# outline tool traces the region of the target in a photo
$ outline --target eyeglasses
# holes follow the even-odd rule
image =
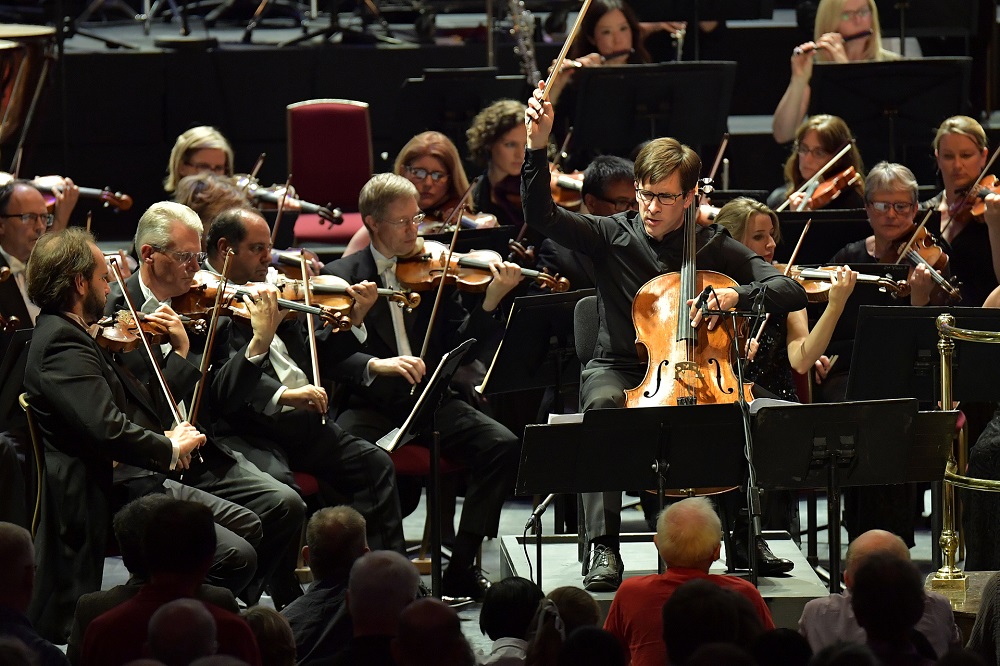
[[[214,165],[202,162],[193,163],[191,162],[185,162],[186,165],[194,168],[200,172],[211,172],[215,174],[226,174],[226,165]]]
[[[888,213],[890,209],[894,210],[897,214],[906,214],[912,211],[915,205],[913,202],[881,202],[869,201],[868,204],[872,209],[880,213]]]
[[[856,10],[847,10],[842,12],[840,16],[841,16],[842,21],[848,21],[852,19],[863,19],[869,17],[872,13],[870,8],[867,7]]]
[[[651,204],[654,198],[656,199],[661,206],[672,206],[679,199],[685,196],[686,191],[678,194],[666,193],[656,193],[646,190],[636,188],[637,198],[647,205]]]
[[[427,169],[407,166],[405,166],[404,169],[406,173],[412,176],[417,180],[423,180],[429,176],[434,183],[438,182],[449,177],[448,172],[438,171],[428,171]]]
[[[815,148],[811,149],[802,144],[796,144],[796,153],[801,156],[810,155],[819,160],[824,160],[829,158],[831,154],[822,148]]]
[[[207,258],[207,252],[195,252],[167,250],[156,246],[151,246],[153,250],[172,257],[181,264],[186,264],[195,259],[199,265]]]
[[[53,214],[23,213],[21,214],[5,214],[0,217],[7,218],[18,218],[25,225],[33,225],[40,221],[44,223],[47,229],[52,226],[55,218]]]
[[[638,206],[638,201],[634,198],[621,197],[614,199],[609,199],[598,195],[596,198],[615,207],[615,212],[623,212],[627,210],[637,210]],[[663,204],[667,206],[672,204]]]
[[[415,226],[419,226],[426,216],[422,213],[418,213],[411,218],[405,218],[393,221],[385,221],[384,223],[390,226],[397,227],[401,227],[410,225]]]

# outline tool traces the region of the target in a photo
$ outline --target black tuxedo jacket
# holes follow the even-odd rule
[[[336,369],[335,377],[345,383],[350,394],[348,405],[359,399],[373,406],[393,408],[397,413],[408,411],[415,402],[418,392],[411,396],[409,383],[401,377],[377,377],[369,387],[363,384],[363,374],[370,359],[396,357],[398,352],[389,308],[397,306],[380,297],[364,319],[368,334],[362,349],[346,358]],[[492,315],[476,305],[469,313],[461,304],[458,293],[453,290],[443,295],[425,359],[429,374],[444,354],[471,337],[482,341],[500,331],[503,327]],[[327,264],[323,271],[338,276],[355,285],[365,279],[382,285],[372,253],[368,248]],[[430,321],[433,299],[427,298],[411,313],[403,313],[405,327],[413,354],[419,354]],[[475,350],[470,350],[469,357],[475,355]]]
[[[11,317],[17,317],[20,322],[18,328],[30,328],[32,324],[24,299],[13,277],[12,277],[0,283],[0,315],[6,318]],[[0,254],[0,267],[9,267],[4,257]]]

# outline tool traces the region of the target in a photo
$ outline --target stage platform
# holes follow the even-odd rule
[[[809,565],[804,555],[785,532],[765,532],[765,537],[774,555],[794,561],[795,568],[786,576],[758,578],[758,588],[769,607],[776,626],[797,630],[803,606],[811,599],[828,596],[828,588]],[[555,535],[542,538],[542,589],[549,590],[562,586],[580,586],[582,582],[576,535]],[[500,578],[516,575],[528,578],[537,576],[535,539],[513,535],[500,538]],[[621,535],[622,558],[626,568],[625,578],[657,573],[657,557],[651,533],[630,533]],[[602,609],[602,617],[606,615],[615,594],[610,592],[592,593]],[[723,551],[723,557],[712,566],[711,573],[725,574],[725,555]],[[530,562],[525,556],[525,546]]]

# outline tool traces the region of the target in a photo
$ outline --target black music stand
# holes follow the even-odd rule
[[[947,6],[947,11],[942,11],[942,4],[937,0],[907,0],[903,2],[896,0],[876,0],[882,37],[901,38],[901,54],[905,56],[905,37],[960,37],[965,39],[967,54],[970,36],[975,34],[977,27],[976,0],[950,0]]]
[[[442,556],[442,535],[440,509],[440,436],[435,423],[436,411],[447,396],[447,389],[464,356],[475,343],[476,339],[469,339],[444,355],[427,381],[413,409],[401,426],[390,431],[375,443],[389,453],[423,433],[429,433],[430,473],[427,485],[427,508],[430,524],[431,572],[431,589],[434,596],[441,597]]]
[[[541,388],[556,387],[557,395],[562,386],[579,383],[580,368],[572,338],[574,309],[579,299],[596,293],[592,288],[567,292],[516,297],[512,306],[504,334],[481,386],[477,387],[480,392],[489,395]],[[558,407],[555,413],[562,413]]]
[[[828,262],[832,254],[848,244],[871,235],[871,227],[864,209],[824,210],[795,212],[788,209],[778,213],[781,235],[781,241],[775,250],[775,259],[781,262],[787,262],[808,220],[813,220],[807,239],[800,250],[795,263],[799,265],[822,264]]]
[[[25,423],[24,413],[19,404],[18,399],[23,390],[23,382],[27,356],[33,329],[27,328],[4,334],[0,338],[0,349],[4,350],[0,365],[0,432]]]
[[[809,114],[825,113],[840,116],[851,128],[869,163],[885,160],[915,165],[929,164],[925,157],[931,153],[930,143],[933,136],[933,129],[950,116],[969,113],[969,100],[971,57],[942,57],[911,60],[850,63],[819,63],[813,68]],[[933,174],[919,173],[917,181],[931,181]]]
[[[455,251],[463,253],[475,250],[491,250],[506,258],[509,252],[509,241],[514,235],[515,228],[510,225],[496,227],[471,229],[460,229],[456,242]],[[439,234],[428,234],[423,237],[427,240],[433,240],[449,246],[452,238],[452,233],[443,233]]]
[[[574,128],[574,155],[608,154],[626,156],[640,143],[658,137],[671,136],[699,151],[702,145],[716,144],[727,130],[727,121],[735,78],[736,63],[727,61],[705,61],[584,68],[575,72],[574,80],[578,88],[576,108],[572,124]]]
[[[754,428],[754,460],[761,488],[772,490],[827,489],[830,560],[830,592],[835,593],[840,591],[840,489],[852,486],[895,484],[928,481],[940,481],[950,452],[957,412],[918,412],[918,401],[912,398],[880,401],[757,407]]]
[[[584,413],[581,423],[526,426],[515,492],[519,494],[602,492],[634,488],[658,488],[662,507],[664,489],[738,486],[745,480],[746,460],[743,453],[745,438],[742,410],[737,404],[590,410]],[[593,461],[607,458],[609,443],[620,442],[628,437],[628,446],[617,447],[618,456],[613,464],[595,465]],[[540,528],[536,538],[541,539]]]
[[[526,80],[523,75],[498,75],[496,68],[461,68],[449,69],[429,68],[424,70],[422,77],[407,79],[400,90],[396,106],[395,137],[401,147],[410,137],[427,130],[441,131],[458,146],[466,146],[465,132],[478,112],[494,101],[500,99],[526,99],[528,92]]]

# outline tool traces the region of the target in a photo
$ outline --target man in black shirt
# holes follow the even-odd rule
[[[528,150],[522,173],[522,198],[526,223],[563,246],[592,257],[598,298],[599,326],[595,352],[581,376],[581,409],[623,407],[624,389],[639,386],[645,375],[647,363],[639,358],[635,345],[636,331],[631,317],[633,297],[650,278],[680,269],[683,257],[683,210],[693,203],[701,161],[691,149],[670,138],[655,139],[642,149],[635,162],[635,184],[639,209],[604,217],[572,213],[552,204],[545,150],[554,117],[551,104],[541,102],[541,86],[535,92],[525,116],[528,123]],[[766,311],[782,314],[806,307],[806,293],[793,279],[787,278],[715,224],[697,229],[697,268],[714,271],[730,276],[742,286],[716,289],[706,304],[710,310],[749,309],[755,298],[762,297]],[[615,590],[622,580],[619,543],[621,492],[584,494],[584,510],[587,532],[595,551],[583,586],[590,590]],[[692,307],[692,324],[701,324],[701,313]]]

